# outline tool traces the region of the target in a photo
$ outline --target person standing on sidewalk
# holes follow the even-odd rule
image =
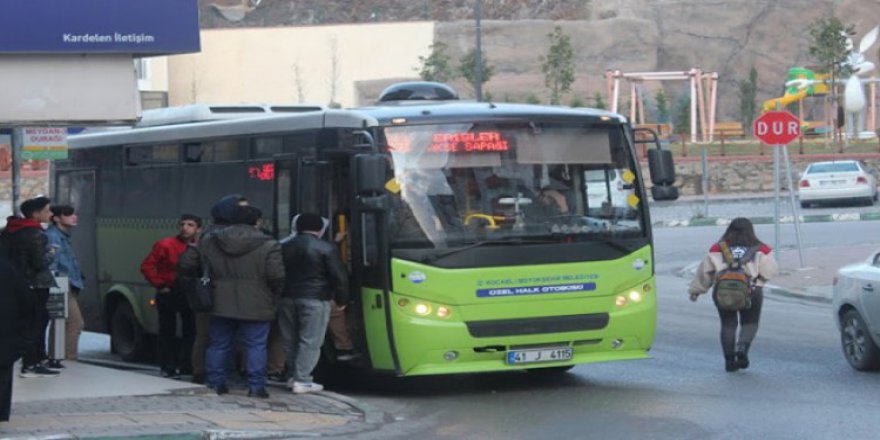
[[[212,222],[204,231],[196,242],[190,243],[188,247],[180,257],[179,263],[199,266],[199,254],[197,248],[197,242],[205,239],[231,225],[233,215],[237,207],[249,205],[247,199],[239,194],[230,194],[218,200],[212,207],[211,212]],[[191,359],[193,375],[192,383],[204,384],[206,379],[205,366],[205,356],[209,342],[211,314],[207,312],[194,312],[195,338],[192,346]],[[188,276],[182,271],[178,276]]]
[[[30,290],[27,305],[24,312],[29,323],[26,345],[23,355],[20,377],[26,378],[39,377],[57,377],[59,372],[45,366],[46,354],[46,331],[49,321],[47,306],[49,289],[56,286],[50,267],[52,260],[48,239],[41,224],[50,222],[52,214],[50,206],[50,199],[41,196],[24,201],[19,208],[24,218],[10,217],[0,238],[11,262],[23,276]]]
[[[298,394],[321,391],[323,386],[313,381],[312,372],[318,363],[332,307],[343,311],[348,301],[348,281],[347,272],[335,245],[320,239],[324,226],[320,215],[305,212],[296,219],[296,230],[300,232],[291,240],[284,243],[282,247],[286,277],[283,296],[280,303],[279,324],[288,357],[288,364],[293,374],[288,383],[293,392]]]
[[[266,383],[267,342],[270,325],[276,314],[275,300],[284,288],[284,266],[282,261],[280,245],[275,240],[261,232],[262,212],[253,206],[240,206],[235,209],[232,220],[234,224],[201,239],[198,250],[202,257],[194,259],[181,259],[179,267],[187,276],[194,276],[201,272],[200,260],[204,259],[214,287],[214,306],[211,315],[209,346],[206,355],[207,383],[220,395],[228,393],[227,381],[229,361],[233,351],[236,336],[241,340],[245,354],[249,396],[267,398]]]
[[[195,327],[193,313],[188,304],[184,293],[180,291],[177,285],[177,264],[180,256],[195,239],[202,225],[201,217],[190,214],[184,214],[180,217],[177,235],[161,239],[154,244],[151,251],[143,261],[140,268],[145,279],[157,290],[156,299],[159,325],[158,354],[162,377],[173,378],[192,372],[190,356],[195,335]],[[181,322],[182,346],[178,344],[177,333],[178,315]]]
[[[78,342],[84,326],[84,322],[79,305],[78,296],[84,285],[82,273],[70,242],[71,230],[77,226],[78,218],[73,207],[68,205],[55,205],[51,207],[52,213],[52,224],[46,231],[50,246],[54,250],[53,261],[50,268],[55,275],[69,278],[69,288],[67,296],[68,306],[68,315],[65,321],[65,359],[75,361],[78,357]],[[51,359],[48,366],[52,368],[64,368],[59,359]],[[50,332],[50,345],[54,345],[54,332]]]
[[[717,274],[728,266],[722,253],[722,242],[726,245],[733,257],[739,259],[749,254],[750,249],[755,248],[752,258],[743,262],[743,268],[754,284],[751,296],[751,304],[749,308],[736,311],[718,309],[721,322],[720,340],[725,360],[725,368],[728,373],[749,367],[748,351],[757,333],[763,300],[763,287],[768,280],[777,274],[778,268],[771,248],[757,238],[751,221],[746,218],[734,218],[718,243],[714,244],[699,266],[694,279],[689,285],[689,294],[691,301],[696,301],[700,295],[710,290],[715,283]],[[739,329],[739,336],[737,339],[737,329]]]
[[[26,341],[29,323],[26,319],[28,314],[26,310],[29,305],[31,294],[24,279],[15,267],[4,256],[0,256],[0,422],[8,421],[10,416],[14,368],[14,364],[20,357]]]

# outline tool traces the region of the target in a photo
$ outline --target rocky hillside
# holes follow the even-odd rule
[[[880,22],[880,6],[873,0],[483,0],[483,46],[496,74],[485,87],[496,100],[521,100],[531,95],[546,100],[539,59],[548,49],[547,35],[557,24],[570,35],[576,51],[577,79],[573,88],[581,101],[589,103],[595,92],[604,92],[603,74],[608,68],[629,71],[684,70],[694,67],[719,73],[720,119],[738,119],[737,82],[746,78],[752,65],[759,71],[759,100],[779,96],[788,67],[811,64],[807,26],[815,18],[831,13],[854,25],[860,36]],[[438,20],[436,39],[447,43],[455,60],[474,45],[473,1],[433,0],[201,0],[203,28],[307,25],[379,21]],[[663,86],[673,103],[686,93],[685,83],[665,82]],[[645,83],[645,93],[653,94],[661,84]],[[868,52],[869,59],[877,62],[877,47]]]

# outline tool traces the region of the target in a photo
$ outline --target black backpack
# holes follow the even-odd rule
[[[719,245],[726,267],[716,274],[713,292],[713,299],[718,310],[733,311],[745,310],[751,308],[751,297],[754,287],[754,279],[745,271],[745,264],[753,259],[759,247],[755,246],[749,248],[741,258],[735,258],[726,242],[720,241]]]

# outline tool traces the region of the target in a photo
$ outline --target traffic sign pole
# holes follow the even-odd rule
[[[802,267],[805,265],[800,234],[799,214],[795,206],[794,191],[791,174],[791,168],[787,144],[800,136],[800,120],[787,111],[782,111],[778,102],[776,111],[767,112],[757,118],[753,124],[753,131],[756,137],[765,144],[773,145],[774,152],[773,157],[774,217],[774,246],[776,258],[779,262],[780,217],[780,149],[783,148],[789,190],[796,235],[797,246]]]
[[[805,260],[802,246],[801,235],[801,230],[798,210],[795,199],[792,175],[788,145],[783,146],[784,159],[786,167],[786,173],[792,214],[795,227],[795,234],[801,268],[805,267]]]
[[[779,262],[780,256],[780,250],[779,246],[780,236],[780,223],[779,219],[780,215],[780,170],[779,145],[774,145],[773,150],[773,178],[774,200],[774,249],[777,262]]]

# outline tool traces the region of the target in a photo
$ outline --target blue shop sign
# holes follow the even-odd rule
[[[6,0],[0,6],[3,19],[0,28],[0,53],[130,53],[138,55],[154,55],[199,52],[200,48],[197,0]]]

